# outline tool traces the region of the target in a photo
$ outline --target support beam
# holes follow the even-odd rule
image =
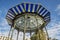
[[[24,19],[25,23],[23,35],[23,40],[25,40],[25,36],[26,28],[27,23],[26,22],[26,16],[24,17],[25,21]]]
[[[46,33],[47,35],[47,39],[49,40],[49,37],[48,32],[45,26]]]
[[[12,27],[11,27],[8,34],[8,40],[9,40],[10,32],[11,34]]]
[[[19,31],[18,29],[17,35],[17,39],[15,40],[18,40],[19,35]]]
[[[14,30],[15,26],[15,24],[14,24],[11,35],[11,40],[12,40]]]
[[[25,40],[25,32],[23,32],[23,40]]]
[[[32,33],[30,30],[30,38],[32,34]]]
[[[12,40],[14,29],[13,27],[11,35],[11,40]]]

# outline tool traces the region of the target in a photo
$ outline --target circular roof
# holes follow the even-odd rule
[[[40,5],[36,4],[26,3],[22,3],[20,4],[15,6],[9,9],[7,13],[6,18],[8,22],[9,25],[12,26],[16,17],[17,16],[24,13],[33,13],[37,14],[42,17],[45,22],[45,24],[48,24],[50,21],[50,12],[45,8],[41,5],[39,4]]]

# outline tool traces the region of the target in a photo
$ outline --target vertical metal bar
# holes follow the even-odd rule
[[[31,33],[31,27],[30,30],[30,38],[31,36],[32,31]],[[30,18],[29,21],[29,28],[30,26],[31,22],[30,24]]]
[[[12,29],[12,26],[9,31],[8,38],[8,40],[9,40],[10,33]]]
[[[23,35],[24,33],[23,37],[23,40],[25,40],[25,37],[26,27],[24,29]]]
[[[26,24],[26,16],[28,15],[25,15],[24,19],[25,23],[23,35],[23,40],[25,40],[25,38],[26,26],[27,22]]]
[[[29,24],[30,32],[29,30],[30,36],[31,38],[31,32],[32,34],[31,30],[30,26],[31,28],[30,23],[31,25],[30,21],[31,21],[29,15],[26,16],[29,17],[28,20],[29,22],[28,21],[27,26]]]
[[[32,33],[30,30],[30,38]]]
[[[14,29],[13,27],[11,35],[11,40],[12,40]]]
[[[31,40],[31,37],[32,33],[30,29],[30,31],[30,40]]]
[[[13,27],[14,27],[12,30],[11,36],[11,40],[12,40],[14,30],[15,26],[15,23]]]
[[[39,40],[41,40],[40,35],[40,31],[39,34]]]
[[[47,35],[48,38],[47,39],[49,40],[49,37],[48,32],[46,28],[45,26],[45,28]]]
[[[15,40],[18,40],[19,35],[19,31],[18,29],[17,35],[17,39]]]
[[[23,32],[23,40],[25,40],[25,32]]]

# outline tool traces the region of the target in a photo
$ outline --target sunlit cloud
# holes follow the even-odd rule
[[[58,5],[57,6],[55,10],[59,16],[60,14],[60,4]]]
[[[48,27],[48,33],[51,38],[58,38],[56,39],[60,40],[60,21],[57,21],[56,17],[55,19],[50,19],[52,20],[50,24],[50,27]],[[56,11],[59,16],[60,14],[60,4],[58,5],[57,6],[55,10],[55,13]]]
[[[51,38],[56,38],[60,40],[59,38],[60,36],[60,22],[53,24],[51,28],[49,30],[48,28],[48,33]]]
[[[1,9],[0,11],[1,13]]]
[[[0,9],[0,17],[2,12]]]
[[[57,6],[57,7],[55,11],[56,11],[60,10],[60,4],[58,5]]]
[[[3,36],[7,36],[8,34],[9,29],[10,29],[7,22],[5,18],[0,18],[0,35]]]

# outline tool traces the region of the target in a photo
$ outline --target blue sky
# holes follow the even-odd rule
[[[6,20],[5,17],[7,13],[8,9],[16,5],[24,2],[33,3],[41,4],[51,12],[51,22],[46,26],[48,30],[49,36],[52,38],[56,38],[60,40],[59,36],[60,38],[60,0],[0,0],[0,36],[3,35],[3,36],[7,36],[6,32],[7,34],[10,28],[10,26],[8,25]]]

